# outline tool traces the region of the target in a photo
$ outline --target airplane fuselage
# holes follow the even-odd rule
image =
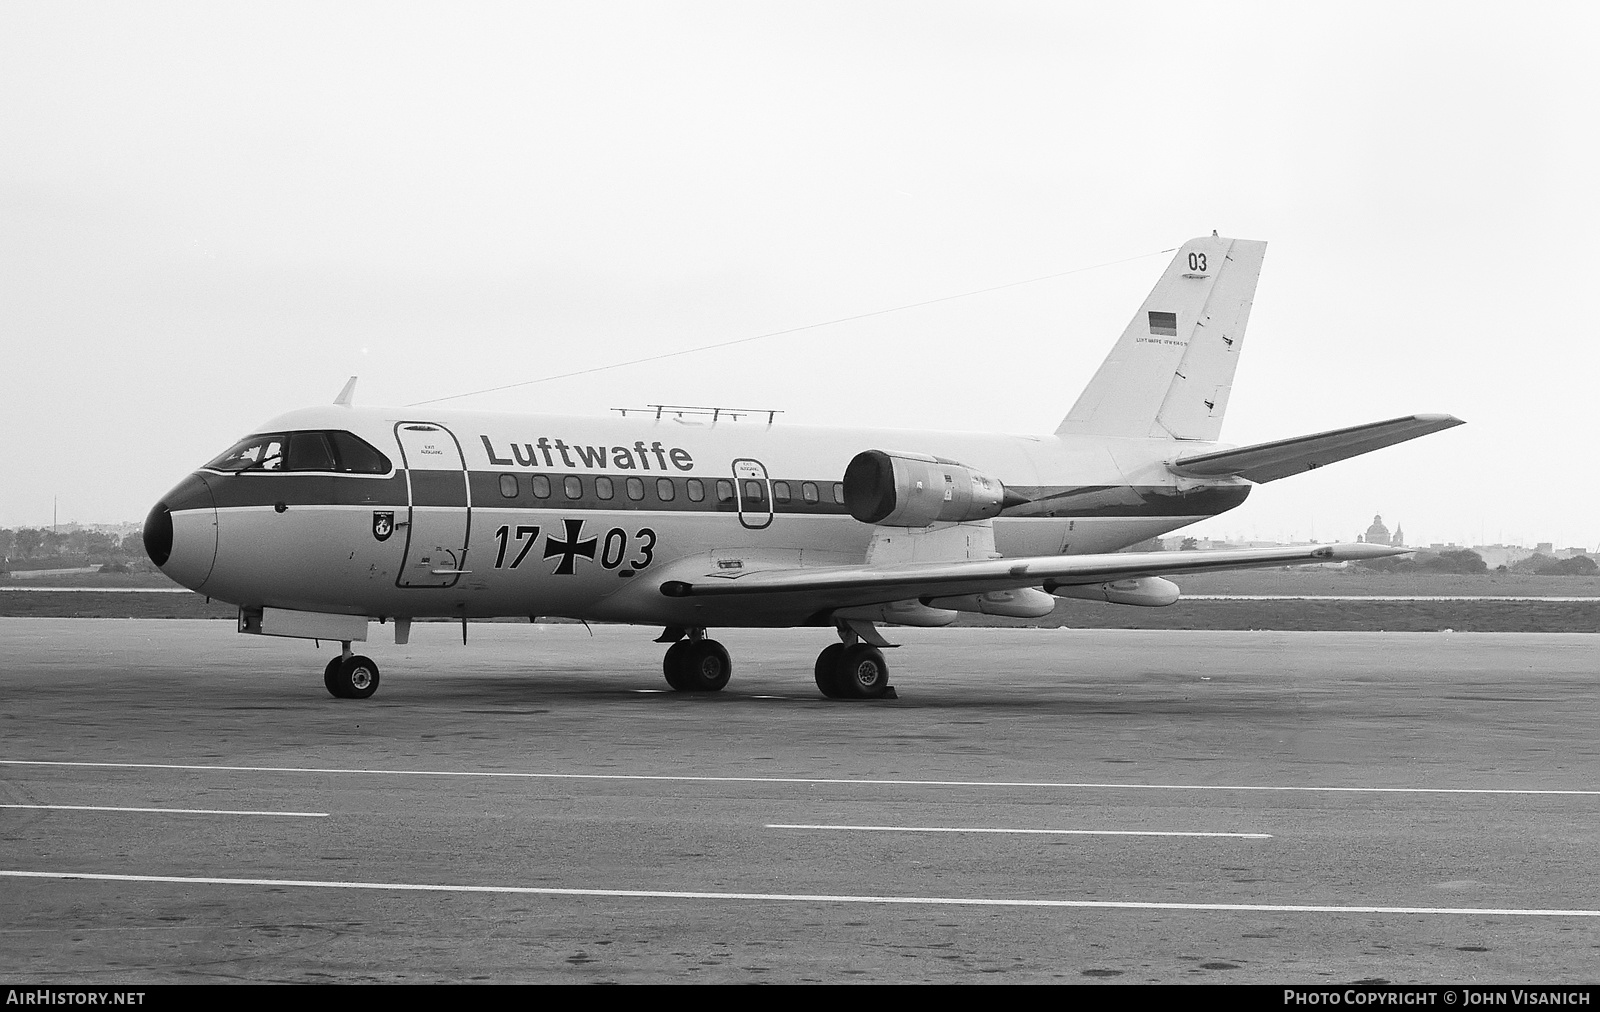
[[[861,564],[875,528],[852,517],[843,500],[841,479],[852,457],[869,448],[946,457],[998,479],[1028,502],[1011,507],[993,521],[995,551],[1006,557],[1107,553],[1214,515],[1242,503],[1251,486],[1239,480],[1199,482],[1176,477],[1163,465],[1175,454],[1172,440],[809,427],[647,412],[602,418],[331,406],[295,411],[260,426],[259,433],[348,432],[381,453],[390,466],[359,474],[310,458],[261,466],[201,468],[169,493],[152,517],[166,509],[172,522],[166,573],[200,593],[244,607],[383,617],[556,616],[686,626],[785,626],[806,623],[805,604],[776,598],[754,604],[672,600],[659,591],[674,566],[742,568],[750,560],[803,566]],[[1190,442],[1185,453],[1215,444]]]

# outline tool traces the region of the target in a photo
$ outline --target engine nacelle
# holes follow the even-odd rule
[[[844,474],[845,502],[852,516],[863,523],[900,527],[926,527],[938,522],[963,522],[989,519],[999,514],[1006,504],[1006,490],[999,480],[958,463],[923,454],[869,450],[855,455]]]

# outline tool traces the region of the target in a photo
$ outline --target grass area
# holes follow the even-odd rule
[[[984,616],[962,616],[958,626],[1004,626],[1210,630],[1355,631],[1562,632],[1600,632],[1600,602],[1520,601],[1183,601],[1165,608],[1138,608],[1065,599],[1046,620],[1003,619]]]
[[[86,587],[109,588],[174,588],[180,586],[159,570],[150,572],[114,573],[76,573],[34,577],[16,576],[0,578],[0,585],[35,587]]]
[[[1289,594],[1323,595],[1522,596],[1600,596],[1600,576],[1545,576],[1491,573],[1476,575],[1377,572],[1353,567],[1342,570],[1311,567],[1263,569],[1177,576],[1172,578],[1186,594],[1274,595]]]
[[[98,593],[91,592],[47,593],[15,591],[0,591],[0,616],[19,617],[152,618],[213,618],[234,620],[238,612],[235,606],[213,601],[208,603],[203,596],[191,593],[176,594]]]
[[[1186,595],[1392,595],[1451,596],[1600,596],[1600,576],[1545,576],[1510,574],[1455,575],[1451,574],[1393,574],[1352,569],[1334,570],[1311,567],[1301,567],[1173,576]],[[122,574],[82,573],[9,581],[31,587],[173,588],[178,585],[159,571]],[[0,576],[0,586],[9,582]]]
[[[1529,601],[1525,602],[1463,601],[1181,601],[1171,607],[1151,609],[1066,600],[1045,620],[1023,620],[965,615],[956,623],[961,626],[1008,626],[1155,629],[1371,631],[1540,632],[1600,632],[1600,602]],[[192,594],[58,593],[0,591],[0,616],[132,618],[211,618],[233,621],[236,608]]]
[[[1031,621],[963,615],[958,626],[1034,626],[1078,628],[1340,630],[1528,632],[1600,632],[1600,602],[1522,601],[1200,601],[1185,599],[1168,608],[1152,609],[1118,606],[1067,599],[1045,620]],[[1390,574],[1364,571],[1302,568],[1245,571],[1176,577],[1185,594],[1346,596],[1399,595],[1548,597],[1600,595],[1600,578],[1493,574],[1470,576],[1443,574]],[[0,616],[235,619],[236,608],[192,594],[67,593],[0,591]],[[177,586],[162,573],[74,574],[16,582],[29,587],[170,588]]]

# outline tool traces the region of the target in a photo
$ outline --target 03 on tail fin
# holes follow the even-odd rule
[[[1266,242],[1211,236],[1185,242],[1059,428],[1056,433],[1216,441],[1220,431],[1265,250]]]

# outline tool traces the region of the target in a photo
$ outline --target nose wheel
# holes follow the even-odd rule
[[[345,654],[332,659],[325,668],[324,681],[328,692],[336,698],[365,699],[374,694],[378,687],[380,676],[378,667],[371,659],[361,655]]]

